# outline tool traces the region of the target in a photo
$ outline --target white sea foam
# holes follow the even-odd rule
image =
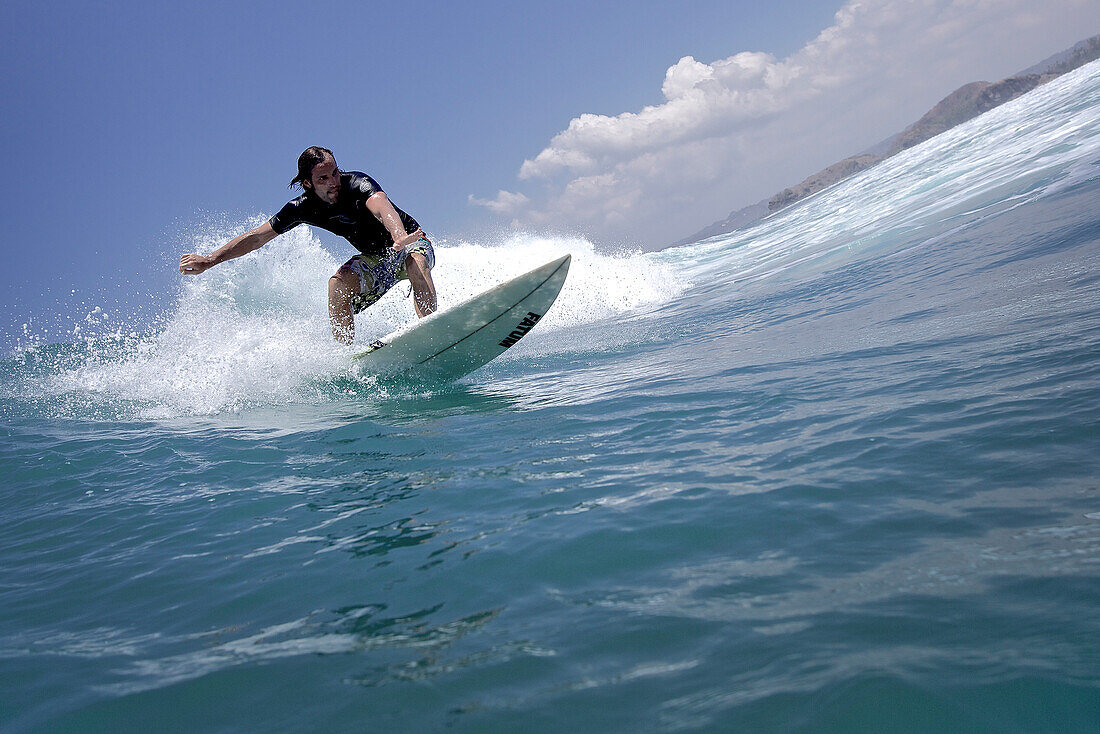
[[[540,325],[540,330],[583,325],[633,312],[642,307],[665,302],[678,296],[689,284],[673,268],[639,252],[611,254],[598,253],[592,242],[582,238],[547,237],[528,234],[514,234],[488,245],[460,242],[438,250],[440,266],[436,281],[442,295],[442,307],[458,303],[500,282],[568,253],[572,255],[569,275],[557,302]]]
[[[259,251],[221,265],[199,276],[183,278],[179,300],[153,335],[130,339],[87,339],[89,358],[82,365],[53,374],[43,388],[52,395],[90,395],[93,401],[136,403],[145,417],[232,412],[253,406],[312,400],[348,386],[354,389],[370,388],[371,380],[356,375],[348,355],[362,344],[396,330],[414,319],[407,283],[399,283],[383,299],[356,318],[357,347],[348,349],[332,342],[327,319],[327,280],[342,261],[329,252],[307,227],[300,227],[274,240]],[[538,328],[551,346],[560,343],[551,333],[620,315],[672,298],[686,286],[672,268],[640,253],[600,254],[588,240],[512,234],[490,244],[438,241],[434,276],[442,308],[452,306],[504,280],[568,252],[573,256],[571,271],[560,299]],[[229,238],[224,227],[195,233],[196,250],[209,251]],[[244,222],[229,230],[246,228],[255,222]]]

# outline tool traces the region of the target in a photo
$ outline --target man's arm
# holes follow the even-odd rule
[[[209,255],[192,254],[186,254],[181,257],[179,270],[182,274],[197,275],[222,262],[242,256],[259,248],[277,236],[269,221],[235,238]]]
[[[423,232],[419,229],[411,233],[406,233],[404,226],[400,217],[384,192],[379,191],[371,195],[365,202],[367,209],[380,221],[390,234],[394,242],[393,249],[399,250],[423,237]]]

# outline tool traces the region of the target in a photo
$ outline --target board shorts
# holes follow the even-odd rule
[[[426,258],[429,270],[434,268],[435,262],[434,250],[430,241],[423,237],[400,251],[396,251],[391,248],[381,255],[369,255],[361,254],[354,256],[341,266],[340,270],[348,269],[359,277],[360,293],[353,297],[351,301],[353,313],[357,314],[376,302],[400,280],[407,280],[408,276],[405,267],[405,262],[410,253],[420,253]]]

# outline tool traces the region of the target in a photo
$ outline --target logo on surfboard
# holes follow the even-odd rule
[[[508,348],[515,344],[520,339],[531,330],[536,323],[541,319],[542,315],[532,312],[528,312],[525,318],[510,332],[506,338],[499,343],[500,346]]]

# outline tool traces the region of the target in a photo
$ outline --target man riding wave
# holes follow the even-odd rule
[[[302,186],[303,194],[289,202],[267,222],[233,239],[209,255],[186,254],[181,257],[179,270],[183,274],[196,275],[222,262],[242,256],[259,248],[279,235],[302,223],[320,227],[343,237],[360,251],[340,267],[329,279],[328,306],[333,337],[340,343],[351,345],[354,335],[354,315],[376,302],[400,279],[408,279],[412,287],[415,313],[422,318],[437,309],[436,293],[431,274],[435,261],[434,249],[415,219],[393,204],[376,181],[364,173],[339,170],[332,151],[315,145],[305,150],[298,159],[298,174],[290,184]]]

